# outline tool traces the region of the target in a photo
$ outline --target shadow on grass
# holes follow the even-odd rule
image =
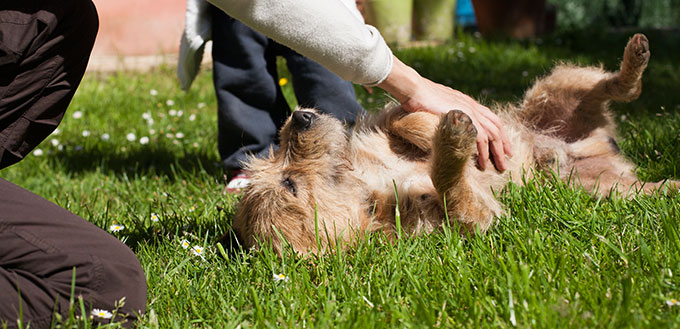
[[[123,153],[97,148],[88,148],[78,151],[72,150],[59,152],[50,159],[54,167],[62,167],[65,171],[73,173],[96,172],[94,171],[117,175],[125,175],[133,177],[147,175],[163,176],[172,181],[187,176],[203,173],[213,176],[222,178],[226,172],[215,155],[199,150],[175,151],[165,148],[154,147],[147,149],[138,149]]]

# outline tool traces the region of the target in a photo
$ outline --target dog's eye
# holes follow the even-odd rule
[[[282,181],[282,185],[290,192],[295,196],[297,191],[295,182],[289,177],[287,177]]]

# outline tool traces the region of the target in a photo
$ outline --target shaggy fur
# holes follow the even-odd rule
[[[457,220],[467,232],[488,230],[495,216],[503,215],[503,206],[492,193],[500,190],[511,180],[520,185],[522,174],[530,175],[536,169],[557,172],[564,179],[576,172],[584,189],[596,194],[649,192],[660,187],[661,183],[640,183],[634,173],[634,166],[621,155],[615,141],[615,126],[608,108],[609,101],[632,101],[640,95],[642,75],[650,56],[647,38],[639,33],[628,41],[619,73],[610,73],[596,67],[579,67],[567,64],[558,65],[550,75],[539,80],[529,89],[520,105],[508,105],[498,110],[510,138],[515,156],[509,160],[509,170],[503,173],[492,170],[481,171],[476,168],[476,131],[467,115],[455,110],[441,116],[423,112],[408,113],[398,106],[389,107],[376,117],[369,118],[349,132],[338,120],[310,109],[297,109],[280,131],[281,143],[279,151],[265,159],[251,159],[247,168],[252,178],[251,184],[244,192],[233,226],[244,245],[250,247],[268,241],[280,253],[284,238],[298,252],[318,252],[317,248],[354,240],[360,234],[380,230],[394,236],[396,212],[406,233],[431,232],[441,225],[446,216]],[[678,189],[678,182],[666,182],[671,188]]]

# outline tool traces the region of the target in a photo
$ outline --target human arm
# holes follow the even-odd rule
[[[511,156],[512,150],[500,120],[495,114],[466,95],[458,91],[423,78],[414,70],[401,62],[394,56],[378,31],[373,27],[365,24],[341,1],[297,0],[208,0],[215,5],[246,24],[275,40],[318,62],[344,79],[363,85],[377,85],[391,94],[409,111],[426,111],[436,113],[443,113],[455,109],[461,110],[470,116],[478,132],[477,143],[480,167],[485,170],[490,150],[493,155],[495,165],[500,170],[506,170],[505,154]]]

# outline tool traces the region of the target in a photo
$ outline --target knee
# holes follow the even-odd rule
[[[132,251],[125,245],[116,239],[117,245],[107,249],[107,256],[99,255],[97,260],[100,264],[100,271],[99,272],[100,278],[98,286],[96,290],[96,296],[92,302],[92,308],[101,308],[112,309],[120,305],[120,301],[124,298],[124,306],[119,308],[119,313],[126,314],[128,320],[133,321],[140,315],[145,312],[147,293],[146,277],[139,261]]]

